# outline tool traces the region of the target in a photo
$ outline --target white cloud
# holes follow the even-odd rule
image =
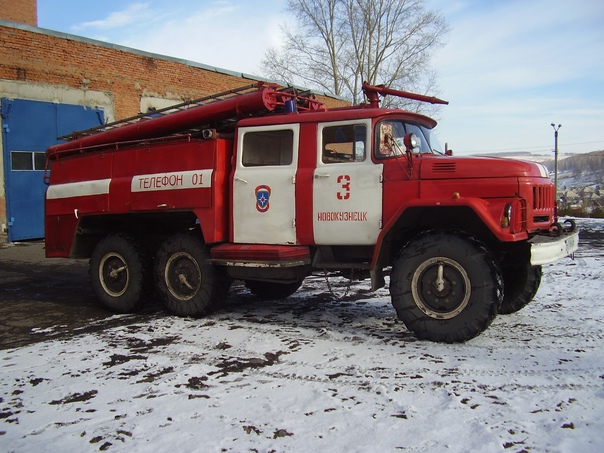
[[[446,46],[436,54],[434,64],[438,72],[442,97],[450,101],[451,105],[442,109],[441,137],[449,140],[454,149],[471,151],[532,147],[549,148],[552,132],[549,124],[553,121],[565,124],[563,142],[570,143],[596,142],[600,144],[573,147],[572,151],[589,151],[602,148],[604,141],[600,125],[604,120],[604,99],[601,87],[604,82],[604,60],[598,56],[604,54],[604,30],[600,25],[604,12],[604,4],[593,2],[579,1],[573,4],[540,0],[483,4],[475,1],[458,2],[452,5],[443,4],[443,12],[453,27]],[[433,0],[433,7],[438,8],[440,0]]]
[[[152,30],[139,29],[124,36],[118,43],[124,45],[161,54],[168,55],[234,71],[260,75],[260,63],[269,47],[274,46],[277,40],[278,24],[284,23],[284,18],[278,10],[262,9],[262,5],[245,2],[231,2],[223,1],[189,10],[185,18],[172,12],[170,19],[166,16],[163,21],[155,25]]]
[[[148,3],[134,3],[127,6],[125,9],[111,13],[105,18],[100,20],[85,22],[72,26],[73,31],[80,31],[90,29],[106,30],[118,28],[130,25],[137,22],[148,19],[152,16]]]
[[[445,82],[449,75],[454,77],[455,86],[494,92],[507,89],[532,88],[573,79],[586,73],[602,69],[602,60],[594,56],[601,53],[604,32],[600,31],[598,36],[591,35],[589,30],[598,30],[598,27],[588,28],[590,18],[589,11],[578,9],[562,3],[540,2],[507,2],[488,9],[474,6],[458,16],[453,16],[453,29],[448,43],[436,56],[435,65],[444,77]],[[457,78],[466,78],[470,83],[460,84]]]

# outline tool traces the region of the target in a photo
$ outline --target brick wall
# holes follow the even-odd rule
[[[139,113],[141,95],[153,95],[160,98],[181,99],[193,98],[241,86],[251,81],[238,77],[202,69],[173,61],[155,58],[123,50],[104,47],[86,42],[60,38],[51,35],[14,28],[0,26],[0,79],[14,80],[32,83],[55,85],[65,85],[76,88],[112,93],[115,101],[115,117],[120,118]]]
[[[116,119],[139,114],[141,97],[154,97],[178,100],[192,99],[246,85],[255,81],[210,68],[201,68],[178,60],[131,52],[118,46],[103,46],[84,39],[76,40],[21,28],[0,25],[0,79],[14,80],[41,84],[60,85],[89,90],[113,93]],[[332,106],[345,104],[332,98],[327,103]]]
[[[0,19],[8,21],[21,23],[34,26],[37,26],[37,0],[0,0]]]

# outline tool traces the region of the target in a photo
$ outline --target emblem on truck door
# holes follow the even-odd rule
[[[271,192],[271,188],[266,185],[261,185],[256,187],[255,191],[256,197],[256,209],[260,212],[267,212],[269,208],[269,200]]]

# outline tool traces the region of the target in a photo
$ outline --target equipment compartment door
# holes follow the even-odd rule
[[[277,244],[296,244],[295,213],[295,178],[298,155],[299,125],[285,125],[243,128],[239,129],[237,148],[237,160],[233,184],[233,209],[232,213],[233,235],[235,243]]]
[[[373,164],[369,151],[370,121],[349,123],[327,123],[319,126],[318,136],[320,153],[314,175],[313,190],[313,229],[315,244],[320,245],[375,245],[381,227],[382,211],[382,186],[381,182],[382,164]]]

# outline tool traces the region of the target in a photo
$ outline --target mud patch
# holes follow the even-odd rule
[[[251,368],[260,368],[274,365],[278,360],[280,356],[288,353],[283,351],[279,351],[275,353],[268,352],[264,354],[264,358],[227,358],[222,362],[215,365],[219,368],[219,370],[208,373],[208,375],[220,375],[221,377],[225,377],[230,373],[239,373]]]
[[[207,376],[204,376],[200,377],[190,377],[187,384],[182,384],[185,385],[183,386],[192,390],[201,390],[209,388],[209,385],[205,383],[209,380]],[[175,387],[181,387],[181,385],[180,384]]]
[[[112,354],[108,362],[103,362],[102,365],[108,368],[128,362],[132,360],[146,360],[148,356],[138,355],[134,355]]]
[[[81,393],[75,393],[71,394],[60,400],[53,400],[47,404],[54,405],[69,404],[79,402],[83,402],[88,401],[96,397],[98,390],[92,390],[87,392]]]

